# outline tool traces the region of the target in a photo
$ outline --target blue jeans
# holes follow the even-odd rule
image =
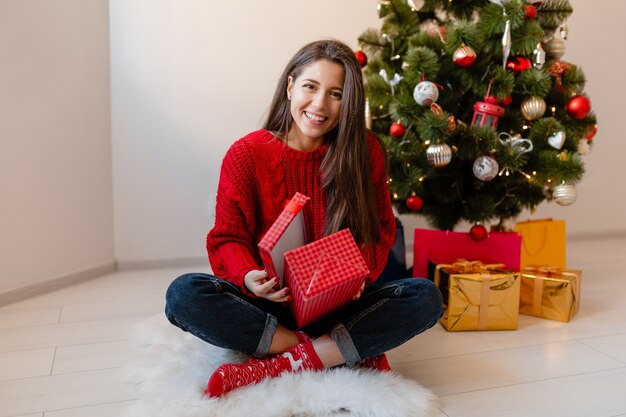
[[[363,360],[383,353],[400,345],[436,324],[442,313],[442,299],[440,291],[429,279],[408,278],[381,285],[374,285],[366,287],[361,297],[343,308],[301,329],[314,338],[327,333],[336,342],[347,364],[351,366]],[[204,273],[190,273],[178,277],[167,290],[165,313],[171,323],[211,344],[258,357],[266,356],[278,324],[294,330],[296,326],[291,312],[284,304],[246,296],[234,285],[222,279]]]

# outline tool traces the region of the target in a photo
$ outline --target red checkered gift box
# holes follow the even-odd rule
[[[290,305],[296,319],[298,327],[302,327],[315,321],[350,302],[359,290],[369,271],[348,228],[336,233],[301,247],[285,253],[285,277],[286,283],[291,289],[292,298]]]
[[[262,239],[258,246],[269,277],[278,276],[282,285],[289,286],[292,298],[289,304],[298,326],[302,327],[347,304],[359,290],[369,271],[349,230],[345,229],[339,232],[307,244],[307,222],[308,218],[305,208],[309,198],[301,194],[297,193]]]
[[[278,277],[280,287],[284,285],[283,281],[284,273],[284,253],[302,246],[308,242],[306,224],[310,215],[305,207],[310,198],[300,193],[296,193],[289,203],[285,207],[275,222],[268,230],[258,244],[259,250],[265,267],[269,277]]]

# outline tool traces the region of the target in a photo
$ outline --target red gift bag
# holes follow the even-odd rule
[[[516,271],[520,271],[521,243],[521,236],[514,232],[506,233],[492,232],[482,241],[474,241],[468,233],[422,229],[416,228],[414,234],[414,258],[413,277],[426,277],[428,273],[428,264],[429,260],[437,264],[452,263],[458,259],[466,259],[477,260],[487,264],[500,263],[505,264],[507,268]]]

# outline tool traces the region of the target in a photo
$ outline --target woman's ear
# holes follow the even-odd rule
[[[288,100],[291,100],[291,95],[293,87],[293,78],[294,77],[290,76],[288,78],[287,92],[287,96]]]

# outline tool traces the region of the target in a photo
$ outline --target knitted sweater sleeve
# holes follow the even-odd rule
[[[386,169],[386,164],[385,155],[377,139],[371,133],[368,135],[369,147],[369,160],[372,184],[374,189],[379,223],[379,232],[380,236],[378,242],[371,247],[366,249],[364,256],[370,271],[367,282],[370,283],[376,280],[385,268],[389,254],[394,243],[396,230],[395,217],[392,209]]]
[[[255,254],[254,232],[256,227],[256,190],[255,170],[250,145],[243,140],[239,140],[232,145],[223,160],[217,192],[215,225],[207,236],[206,244],[209,260],[214,274],[240,287],[245,294],[250,294],[244,284],[244,277],[247,272],[254,269],[263,270]]]

